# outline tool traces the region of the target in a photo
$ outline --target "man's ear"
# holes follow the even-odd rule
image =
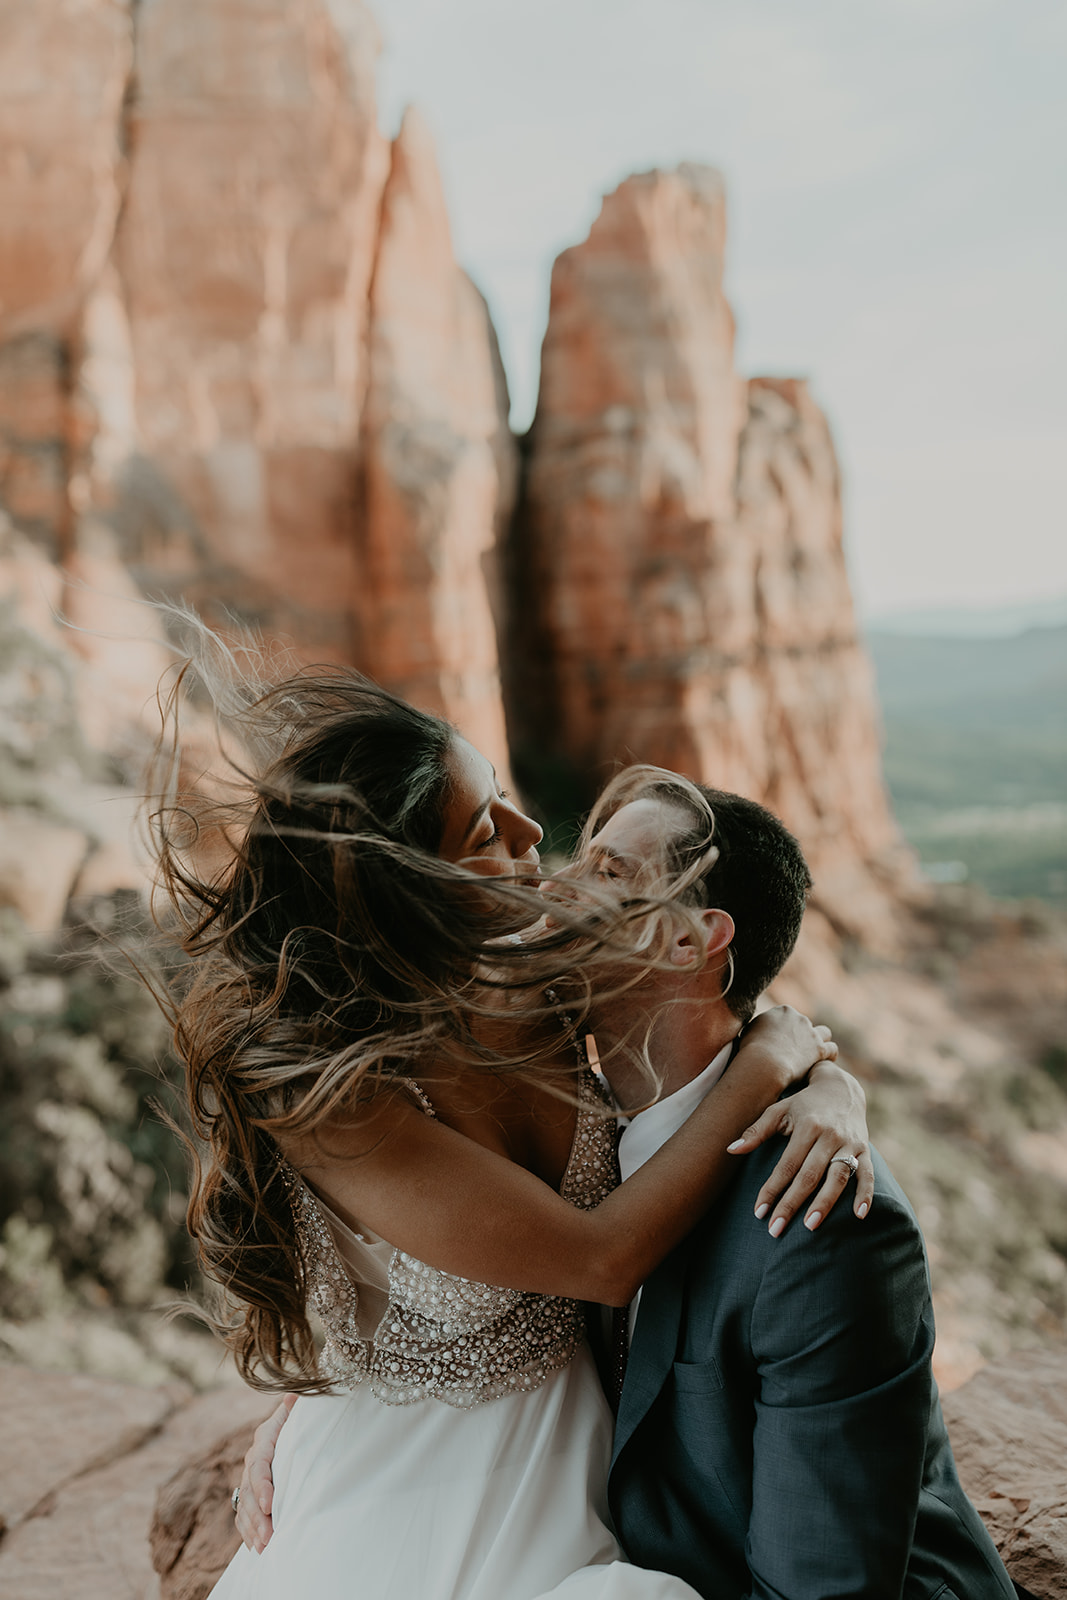
[[[704,936],[702,950],[698,949],[690,932],[680,932],[672,943],[669,959],[672,966],[683,968],[693,966],[701,959],[710,960],[727,949],[734,938],[735,927],[731,916],[723,910],[712,908],[701,911],[700,916]]]

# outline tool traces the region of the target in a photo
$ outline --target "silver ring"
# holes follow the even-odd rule
[[[843,1153],[834,1156],[829,1163],[831,1166],[835,1162],[842,1162],[848,1166],[850,1177],[854,1175],[858,1168],[858,1158],[853,1154],[847,1154]]]
[[[233,1489],[231,1496],[231,1505],[235,1515],[238,1511],[240,1500],[240,1485]]]

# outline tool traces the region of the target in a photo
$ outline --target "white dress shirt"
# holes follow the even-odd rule
[[[701,1073],[677,1090],[629,1119],[619,1114],[618,1123],[621,1130],[618,1151],[621,1178],[625,1180],[647,1162],[688,1119],[718,1081],[730,1061],[735,1043],[731,1039]],[[641,1297],[639,1289],[630,1306],[629,1332],[632,1339]]]

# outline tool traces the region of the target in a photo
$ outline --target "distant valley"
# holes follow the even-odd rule
[[[1036,897],[1067,905],[1067,625],[1033,628],[1009,637],[931,637],[871,631],[867,638],[876,669],[886,734],[885,763],[887,780],[900,823],[931,877],[944,881],[972,881],[1000,897]]]

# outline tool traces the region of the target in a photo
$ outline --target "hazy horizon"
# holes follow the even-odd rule
[[[813,0],[801,13],[786,0],[766,0],[756,11],[742,0],[599,0],[512,10],[478,0],[370,0],[385,41],[378,82],[383,126],[393,132],[406,102],[418,104],[437,141],[458,256],[487,295],[500,338],[518,429],[532,415],[552,259],[584,236],[604,194],[631,172],[693,159],[722,169],[729,192],[728,292],[738,320],[738,370],[807,376],[833,427],[844,472],[849,558],[858,604],[866,616],[933,607],[987,607],[1067,595],[1067,402],[1060,372],[1067,366],[1067,323],[1062,285],[1067,223],[1051,198],[1067,189],[1066,9],[1048,0],[1013,9],[1001,0]]]
[[[1029,602],[985,607],[956,606],[901,608],[872,612],[860,612],[861,621],[869,631],[961,638],[991,638],[1006,637],[1036,628],[1067,626],[1067,592],[1060,595]]]

